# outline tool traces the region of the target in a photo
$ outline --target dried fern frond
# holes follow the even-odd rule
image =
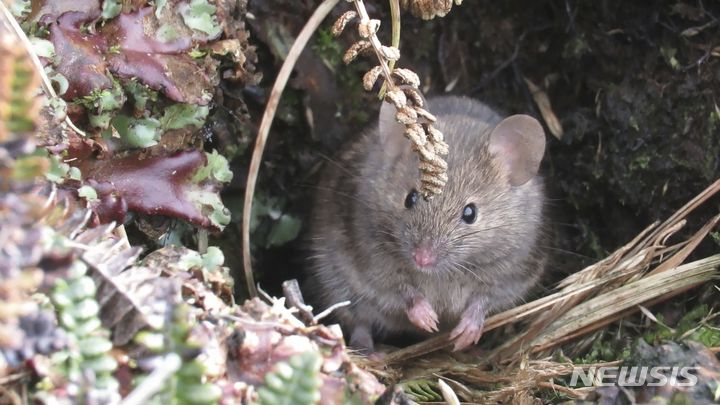
[[[401,5],[404,9],[408,9],[415,16],[427,20],[437,17],[444,17],[452,8],[453,4],[458,5],[462,4],[462,0],[401,0]]]
[[[441,193],[447,181],[447,164],[442,156],[448,155],[448,145],[444,142],[442,133],[432,126],[436,119],[430,112],[424,109],[424,102],[419,92],[420,80],[417,74],[408,69],[400,68],[393,68],[394,64],[400,57],[400,50],[396,47],[383,45],[377,37],[380,21],[369,17],[362,0],[353,0],[357,11],[347,11],[334,24],[332,33],[337,36],[342,32],[348,23],[359,18],[357,26],[358,34],[361,39],[349,47],[343,58],[346,64],[356,59],[358,55],[370,49],[374,51],[379,64],[366,72],[363,78],[363,85],[366,91],[371,91],[382,77],[384,85],[384,100],[394,105],[397,111],[396,120],[405,126],[405,137],[409,139],[420,160],[419,168],[420,174],[420,193],[426,198],[430,198]]]
[[[166,277],[160,277],[162,267],[148,267],[136,265],[137,260],[141,252],[140,248],[129,248],[121,241],[107,239],[93,246],[83,255],[83,259],[94,266],[90,274],[98,286],[98,300],[101,306],[102,319],[105,326],[113,330],[113,344],[120,346],[129,343],[137,332],[146,327],[159,328],[165,320],[164,315],[168,301],[172,302],[179,296],[180,282]]]

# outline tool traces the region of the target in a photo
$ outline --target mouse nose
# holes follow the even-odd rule
[[[413,253],[413,257],[414,261],[417,266],[422,268],[434,266],[437,260],[437,255],[434,249],[427,243],[423,243],[416,247]]]

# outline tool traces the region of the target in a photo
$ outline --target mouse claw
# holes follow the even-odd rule
[[[450,335],[450,339],[454,341],[453,351],[459,351],[476,344],[479,340],[483,333],[483,325],[474,323],[470,320],[464,317],[453,330]]]
[[[406,309],[406,313],[411,323],[422,330],[432,333],[438,331],[438,316],[428,301],[423,297],[416,297],[413,301],[412,306]]]
[[[459,351],[476,344],[479,340],[483,333],[485,317],[484,310],[484,301],[478,300],[468,307],[464,312],[456,327],[450,332],[450,340],[454,340],[454,346],[453,351]]]

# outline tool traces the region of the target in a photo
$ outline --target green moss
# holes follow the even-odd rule
[[[703,304],[694,308],[683,316],[674,328],[671,328],[662,324],[664,321],[662,315],[657,315],[658,322],[654,327],[643,334],[643,339],[649,344],[655,344],[669,340],[692,340],[697,341],[708,347],[714,347],[720,345],[720,328],[714,325],[709,324],[705,319],[710,312],[708,306]]]
[[[12,180],[20,182],[32,181],[34,179],[45,174],[50,164],[48,158],[43,156],[29,155],[20,157],[15,162],[11,176]]]
[[[316,55],[320,57],[326,65],[331,71],[336,72],[336,68],[342,64],[342,59],[344,52],[340,41],[332,35],[330,28],[325,29],[320,29],[316,32],[314,41],[312,48]]]
[[[712,238],[715,243],[720,246],[720,232],[712,232],[711,235]]]
[[[594,342],[591,348],[585,356],[576,359],[572,362],[580,364],[588,364],[621,359],[625,359],[631,354],[631,349],[630,344],[618,345],[618,342],[611,339],[604,339],[604,336]]]
[[[566,43],[562,54],[564,58],[569,59],[579,59],[586,55],[591,53],[592,50],[584,34],[581,34],[574,37]]]
[[[61,157],[57,155],[50,155],[50,166],[48,170],[45,174],[45,177],[50,181],[60,184],[64,181],[70,170],[70,166],[66,163],[63,162]]]
[[[89,110],[89,118],[90,124],[94,127],[102,129],[107,129],[116,113],[123,105],[126,101],[126,97],[123,89],[121,85],[117,80],[113,80],[113,87],[109,89],[95,90],[89,95],[76,100],[75,103],[82,105]]]
[[[204,33],[211,37],[214,37],[222,32],[222,30],[218,23],[215,14],[217,8],[206,0],[191,0],[191,2],[180,7],[180,12],[183,18],[184,23],[190,28]]]
[[[661,47],[660,52],[663,57],[668,65],[675,70],[677,70],[680,68],[680,64],[676,58],[677,53],[677,49],[672,47]]]
[[[643,155],[635,157],[631,162],[630,165],[630,169],[631,171],[635,171],[639,169],[644,170],[648,168],[651,159],[650,156],[644,155]]]

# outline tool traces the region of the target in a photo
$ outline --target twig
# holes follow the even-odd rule
[[[352,301],[343,301],[334,304],[329,307],[314,317],[314,321],[317,323],[318,322],[322,319],[326,317],[333,311],[338,308],[339,308],[350,305]]]
[[[208,246],[209,244],[208,237],[209,235],[207,229],[202,229],[202,228],[198,230],[197,235],[197,250],[200,254],[204,254],[207,253]]]
[[[304,322],[309,325],[315,323],[312,312],[312,307],[306,304],[302,295],[297,279],[283,281],[282,286],[283,294],[286,299],[286,304],[297,309],[299,312],[298,317]]]
[[[0,387],[6,386],[12,384],[13,384],[26,378],[30,377],[29,373],[25,371],[24,371],[9,375],[2,377],[0,377]]]
[[[659,227],[645,238],[639,246],[635,248],[634,252],[635,252],[648,242],[657,238],[658,234],[662,232],[663,229],[679,221],[687,216],[692,211],[711,197],[720,191],[720,179],[718,179],[670,217]]]
[[[249,170],[245,193],[243,211],[242,226],[243,258],[244,270],[248,291],[251,297],[257,297],[257,290],[255,286],[252,270],[250,246],[250,221],[253,198],[260,164],[269,132],[282,94],[292,71],[301,53],[313,33],[338,2],[340,0],[324,0],[316,9],[301,31],[290,49],[273,86],[258,132]]]
[[[647,275],[651,275],[663,272],[676,267],[683,263],[685,260],[705,238],[710,231],[720,222],[720,214],[713,218],[690,239],[690,243],[686,244],[682,249],[649,273]]]
[[[400,44],[401,26],[401,20],[400,7],[399,0],[389,0],[391,13],[391,26],[392,30],[391,41],[391,47],[399,48]],[[390,69],[394,68],[396,60],[390,60]]]

